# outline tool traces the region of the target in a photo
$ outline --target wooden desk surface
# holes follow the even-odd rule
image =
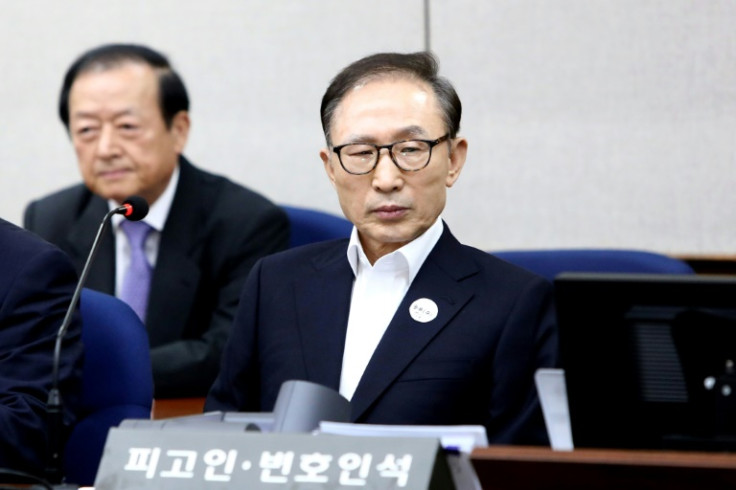
[[[205,398],[185,398],[163,399],[154,399],[153,403],[152,416],[153,419],[159,419],[198,414],[203,413]]]
[[[552,451],[548,447],[492,446],[473,450],[471,461],[485,490],[544,490],[548,489],[585,490],[656,489],[699,490],[736,489],[736,453],[723,453],[598,449],[577,449],[573,451]],[[158,399],[154,401],[153,419],[157,419],[202,413],[204,398]]]
[[[688,254],[674,255],[674,257],[685,261],[691,266],[696,273],[701,274],[732,275],[736,274],[736,255],[709,255]]]
[[[736,454],[665,451],[582,449],[567,452],[551,450],[547,448],[497,446],[476,449],[470,457],[483,487],[490,490],[531,489],[689,489],[717,489],[736,488]]]

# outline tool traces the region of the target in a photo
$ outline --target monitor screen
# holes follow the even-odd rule
[[[636,448],[702,450],[736,450],[736,377],[734,365],[736,358],[736,277],[724,276],[563,273],[554,280],[560,340],[561,360],[565,375],[574,447]]]

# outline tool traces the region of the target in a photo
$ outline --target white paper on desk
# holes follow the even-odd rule
[[[441,444],[445,448],[453,448],[464,453],[470,453],[474,447],[484,447],[488,445],[487,435],[483,426],[468,425],[454,426],[383,425],[371,424],[357,424],[337,422],[323,421],[319,425],[318,433],[342,435],[363,436],[408,437],[428,437],[439,439]]]
[[[552,450],[573,450],[573,444],[564,373],[563,369],[541,368],[535,372],[535,381]]]
[[[483,447],[488,446],[487,434],[484,427],[479,425],[445,426],[393,425],[361,424],[321,421],[317,433],[326,434],[355,436],[412,437],[427,437],[439,440],[443,448],[454,450],[445,455],[447,460],[453,482],[457,490],[481,490],[480,484],[469,457],[470,452],[476,447]]]

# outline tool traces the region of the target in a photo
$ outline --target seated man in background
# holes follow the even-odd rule
[[[0,476],[7,469],[26,472],[41,476],[49,460],[51,450],[49,436],[47,404],[52,375],[52,363],[57,334],[70,304],[76,284],[77,277],[69,260],[61,251],[30,233],[0,218],[0,284]],[[80,401],[83,352],[79,314],[75,313],[63,339],[59,369],[59,386],[62,399],[63,419],[62,442],[65,438],[76,419],[75,409]]]
[[[156,397],[204,396],[214,380],[245,277],[258,258],[287,247],[289,235],[288,218],[280,208],[258,194],[221,177],[196,168],[182,155],[190,128],[188,96],[184,84],[163,55],[142,45],[104,45],[81,55],[66,72],[60,96],[59,113],[73,144],[84,183],[62,190],[30,204],[25,211],[24,225],[68,253],[77,269],[81,271],[103,216],[132,194],[142,196],[151,206],[145,221],[133,222],[114,216],[109,237],[105,237],[85,286],[123,298],[139,315],[148,329]]]
[[[343,213],[354,225],[351,238],[310,245],[267,257],[257,263],[247,281],[224,357],[222,369],[206,401],[205,410],[271,411],[282,382],[298,378],[331,387],[351,401],[353,422],[384,424],[483,424],[492,443],[545,444],[546,435],[533,379],[536,368],[557,365],[557,339],[550,282],[457,241],[439,215],[445,206],[446,190],[456,182],[466,159],[467,141],[458,135],[462,105],[452,85],[437,74],[437,62],[430,53],[401,54],[387,53],[369,56],[350,65],[334,78],[322,99],[321,116],[327,147],[319,152],[328,177],[336,190]]]

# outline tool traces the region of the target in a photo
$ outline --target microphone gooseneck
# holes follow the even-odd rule
[[[48,479],[53,482],[60,482],[63,476],[62,465],[62,460],[61,428],[63,424],[62,399],[59,388],[59,374],[61,354],[63,339],[71,322],[91,265],[95,258],[105,232],[113,215],[121,214],[127,219],[133,221],[141,220],[148,214],[149,208],[148,203],[142,198],[138,196],[131,196],[123,202],[121,206],[111,210],[104,216],[94,240],[90,251],[81,273],[65,315],[56,337],[52,363],[52,381],[47,402],[47,413],[49,417],[49,441],[50,453],[49,464],[46,471]]]

